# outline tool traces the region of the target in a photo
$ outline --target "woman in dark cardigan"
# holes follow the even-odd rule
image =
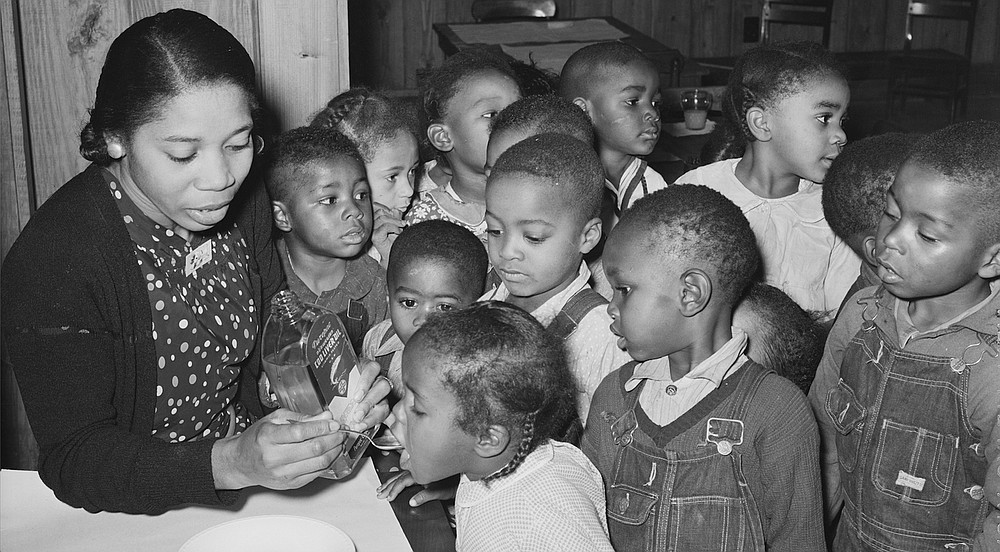
[[[300,487],[313,479],[343,451],[344,435],[328,412],[312,419],[281,409],[265,416],[258,398],[259,338],[270,297],[285,283],[270,238],[269,203],[260,185],[244,184],[260,139],[253,134],[259,111],[252,60],[231,33],[197,12],[174,10],[138,21],[113,42],[103,68],[90,121],[81,133],[81,153],[93,164],[62,187],[35,213],[3,264],[2,323],[5,360],[13,367],[40,450],[40,477],[66,503],[87,509],[155,514],[185,503],[232,504],[238,489],[258,485],[279,489]],[[353,427],[358,430],[381,422],[388,413],[384,398],[389,389],[373,362],[362,369],[365,393]]]

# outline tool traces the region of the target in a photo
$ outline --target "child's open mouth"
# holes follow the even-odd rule
[[[896,283],[901,281],[902,279],[892,266],[882,260],[878,260],[879,267],[878,272],[878,277],[885,283]]]
[[[359,244],[364,242],[367,238],[367,234],[364,229],[360,227],[356,229],[343,235],[341,238],[342,241],[349,244]]]

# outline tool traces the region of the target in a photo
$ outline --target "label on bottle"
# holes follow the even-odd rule
[[[313,375],[326,404],[337,419],[346,407],[352,388],[352,372],[357,373],[357,362],[349,339],[338,317],[331,313],[316,319],[306,340],[306,355],[312,362]]]
[[[320,392],[335,420],[343,422],[347,411],[353,408],[356,404],[351,398],[358,392],[360,373],[357,359],[348,336],[339,318],[331,312],[316,319],[307,337],[306,346],[307,357],[313,360],[311,368]],[[344,452],[325,473],[326,477],[338,479],[350,475],[367,448],[368,440],[352,436],[345,439]],[[377,426],[365,431],[370,438],[377,430]]]

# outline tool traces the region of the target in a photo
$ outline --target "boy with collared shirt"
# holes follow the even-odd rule
[[[790,382],[746,358],[746,333],[732,326],[732,310],[760,263],[754,235],[740,209],[719,193],[703,186],[674,185],[637,201],[623,216],[608,240],[604,258],[606,272],[615,294],[607,310],[613,319],[612,330],[634,360],[609,375],[595,392],[581,447],[604,476],[610,536],[616,551],[666,550],[703,551],[715,550],[824,551],[816,425],[803,393]]]
[[[603,189],[600,163],[591,147],[570,136],[551,133],[531,137],[512,146],[499,157],[488,178],[486,194],[488,248],[490,260],[501,280],[501,285],[481,298],[507,301],[527,311],[565,341],[570,368],[576,381],[579,415],[585,421],[591,395],[605,375],[624,362],[627,357],[616,345],[616,339],[609,329],[611,320],[603,308],[607,302],[587,284],[590,272],[582,257],[600,241],[601,223],[598,217]]]
[[[561,74],[560,95],[576,104],[588,114],[594,125],[597,141],[597,148],[606,178],[606,186],[614,194],[615,214],[619,214],[641,197],[667,186],[663,178],[640,157],[651,153],[658,139],[661,128],[659,106],[661,100],[659,74],[653,63],[634,47],[618,42],[603,42],[584,47],[573,54],[567,61]]]
[[[848,301],[830,333],[823,359],[809,395],[822,432],[824,481],[828,519],[833,519],[841,501],[843,505],[834,550],[1000,550],[1000,284],[1000,186],[1000,122],[977,121],[956,124],[920,138],[896,175],[888,193],[875,244],[881,286],[861,290]]]
[[[272,203],[273,222],[281,235],[276,239],[289,287],[304,301],[315,303],[336,313],[344,324],[355,351],[359,351],[366,332],[388,316],[385,270],[370,256],[362,254],[370,239],[372,228],[372,203],[363,160],[353,143],[333,129],[302,127],[282,134],[275,149],[271,152],[265,181]]]

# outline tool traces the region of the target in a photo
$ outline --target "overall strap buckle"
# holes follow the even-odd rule
[[[633,440],[633,433],[638,426],[637,419],[633,410],[629,410],[622,416],[616,420],[611,421],[611,431],[615,445],[624,447],[630,445]]]
[[[706,443],[714,443],[719,453],[723,455],[730,455],[733,451],[733,447],[743,443],[744,431],[744,423],[739,419],[717,418],[713,417],[708,419],[706,426],[706,434],[705,439]]]

